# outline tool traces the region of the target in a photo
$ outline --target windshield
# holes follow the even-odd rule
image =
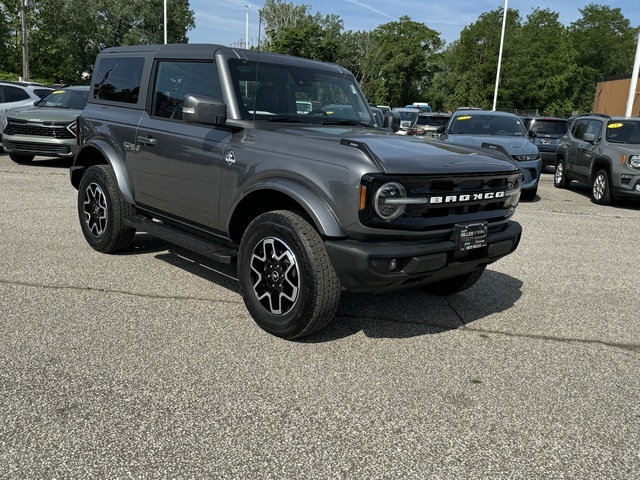
[[[520,136],[526,136],[526,131],[519,117],[507,115],[481,114],[465,114],[459,116],[454,119],[448,133],[453,134],[489,135]]]
[[[242,99],[241,108],[242,118],[246,120],[259,120],[312,123],[351,123],[366,126],[374,126],[374,121],[366,101],[353,77],[337,73],[292,65],[256,62],[230,58],[229,65],[236,94]]]
[[[62,89],[60,90],[55,90],[37,103],[38,107],[60,108],[77,109],[82,109],[86,106],[88,99],[88,90],[72,90]]]
[[[415,122],[416,125],[423,126],[441,126],[446,125],[450,117],[446,116],[418,116]]]
[[[536,134],[543,135],[547,134],[552,135],[556,134],[559,135],[563,135],[567,133],[569,122],[565,120],[537,119],[532,120],[525,120],[525,124],[529,130],[533,130]]]
[[[606,135],[607,141],[615,143],[632,144],[636,145],[640,144],[640,121],[636,120],[612,120],[607,124]]]

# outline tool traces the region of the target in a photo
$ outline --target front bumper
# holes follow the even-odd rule
[[[16,135],[8,135],[4,134],[2,138],[3,148],[10,153],[56,157],[73,158],[77,150],[75,139],[58,139],[45,137]]]
[[[487,265],[515,251],[519,243],[522,231],[521,225],[514,221],[508,221],[496,232],[489,232],[486,246],[465,252],[457,251],[454,239],[434,243],[428,240],[397,242],[368,242],[352,240],[327,240],[325,246],[333,266],[344,288],[348,291],[377,293],[419,286],[444,280],[467,273],[479,267]],[[398,266],[393,272],[388,268],[393,259]]]

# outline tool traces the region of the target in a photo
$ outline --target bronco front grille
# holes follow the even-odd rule
[[[363,179],[371,196],[367,204],[373,204],[375,192],[383,184],[390,181],[399,182],[405,187],[407,198],[418,203],[407,203],[403,215],[392,221],[385,221],[375,215],[372,207],[360,212],[360,219],[363,224],[380,228],[430,231],[453,228],[456,223],[472,221],[486,220],[490,225],[504,221],[512,215],[519,199],[522,177],[520,171],[501,174],[473,174],[460,176],[408,177],[373,176]]]

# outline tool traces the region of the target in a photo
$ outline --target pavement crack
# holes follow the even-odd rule
[[[83,287],[67,285],[49,285],[25,282],[16,281],[0,280],[0,284],[13,285],[47,289],[70,290],[93,292],[114,293],[136,297],[145,298],[150,298],[170,300],[205,301],[211,301],[229,304],[241,304],[243,301],[235,301],[220,299],[215,299],[203,297],[172,295],[165,295],[149,293],[139,293],[122,290],[101,288],[89,287]]]

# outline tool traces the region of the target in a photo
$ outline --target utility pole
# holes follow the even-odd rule
[[[23,81],[28,81],[29,77],[28,58],[28,42],[27,25],[26,18],[27,10],[30,5],[30,0],[21,0],[21,20],[22,42],[22,59],[23,57],[22,65],[22,77]]]

